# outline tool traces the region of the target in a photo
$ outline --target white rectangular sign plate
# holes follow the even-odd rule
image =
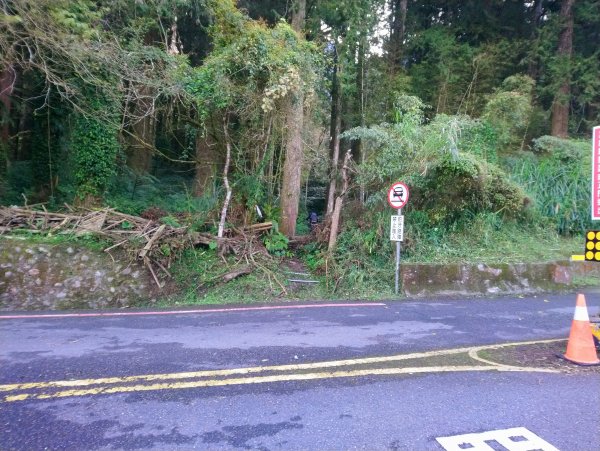
[[[592,220],[600,220],[600,126],[598,126],[593,128],[592,137],[592,213]]]
[[[390,241],[403,241],[404,223],[404,215],[393,215],[391,218]]]

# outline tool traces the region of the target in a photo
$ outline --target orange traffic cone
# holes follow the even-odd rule
[[[571,328],[566,352],[564,358],[572,362],[583,365],[592,365],[600,363],[595,349],[585,298],[583,294],[578,294],[574,316]]]

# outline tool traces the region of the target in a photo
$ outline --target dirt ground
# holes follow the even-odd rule
[[[575,374],[588,373],[595,373],[600,374],[600,365],[592,366],[584,366],[575,364],[566,360],[562,357],[566,350],[567,340],[562,341],[519,346],[511,346],[498,349],[484,351],[480,352],[480,356],[495,362],[509,365],[548,368],[556,369],[562,372]]]

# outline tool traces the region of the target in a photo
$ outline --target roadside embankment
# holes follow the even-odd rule
[[[172,294],[172,288],[159,290],[146,268],[136,261],[121,255],[121,260],[114,259],[107,253],[75,243],[41,243],[4,235],[0,240],[0,310],[38,310],[119,308],[138,305],[148,305],[159,299],[167,299],[167,290]],[[549,291],[565,291],[581,285],[600,287],[600,264],[588,262],[557,261],[546,263],[489,264],[402,264],[402,284],[404,296],[411,298],[449,296],[473,297],[478,296],[528,294]],[[265,302],[266,297],[259,294],[253,302]],[[275,297],[278,302],[287,300],[286,294]],[[290,295],[295,290],[288,280],[287,285]],[[161,305],[169,305],[175,301],[161,301]],[[389,298],[389,294],[382,292],[381,297]]]
[[[135,262],[131,263],[115,261],[107,254],[80,246],[65,243],[57,244],[42,244],[32,243],[12,237],[1,237],[0,242],[0,310],[37,310],[41,309],[104,308],[125,307],[142,298],[146,300],[156,297],[156,289],[145,268]]]
[[[445,295],[456,296],[526,294],[548,291],[564,290],[575,285],[600,286],[600,264],[592,262],[584,262],[564,260],[560,261],[539,263],[497,264],[406,264],[402,266],[402,285],[405,295],[409,297],[421,297]]]

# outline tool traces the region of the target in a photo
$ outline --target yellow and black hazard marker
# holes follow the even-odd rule
[[[585,261],[595,261],[600,262],[600,231],[589,231],[586,233],[585,256]]]

